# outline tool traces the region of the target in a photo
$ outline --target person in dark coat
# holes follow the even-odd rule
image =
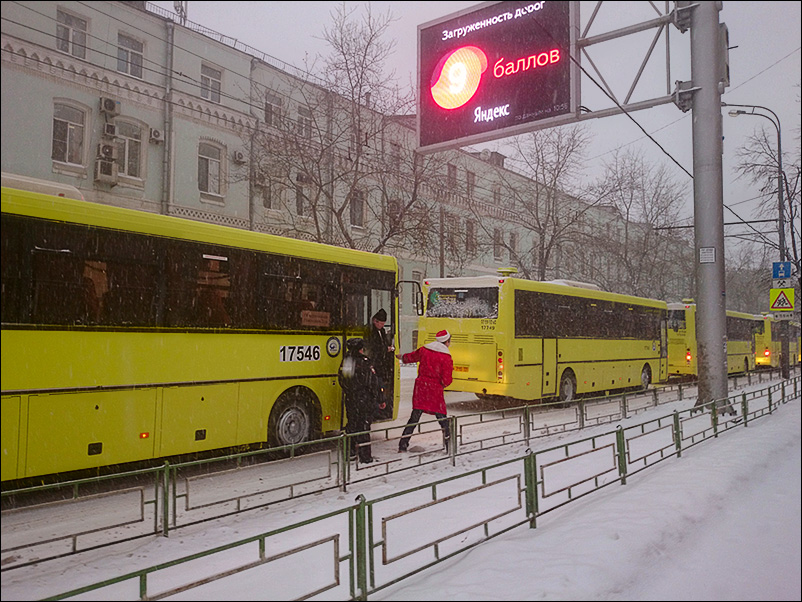
[[[346,434],[360,433],[351,438],[351,444],[356,446],[356,455],[352,450],[351,457],[358,456],[360,462],[369,463],[374,461],[371,450],[370,437],[371,424],[377,411],[385,407],[378,377],[370,360],[364,353],[364,341],[360,338],[352,338],[347,341],[345,354],[337,376],[343,392],[347,419]]]
[[[446,407],[444,397],[444,389],[451,384],[453,376],[453,360],[450,353],[451,334],[446,330],[442,330],[437,333],[434,341],[410,353],[396,355],[405,363],[418,363],[418,372],[414,385],[412,401],[413,409],[399,443],[399,452],[407,452],[410,438],[423,413],[432,414],[438,419],[443,432],[444,448],[448,450],[450,438],[449,425],[446,415]]]
[[[385,402],[389,401],[392,394],[392,387],[395,364],[394,352],[395,348],[384,328],[387,320],[387,313],[382,307],[374,314],[368,327],[365,339],[365,353],[371,360],[379,378],[382,389],[385,395]]]

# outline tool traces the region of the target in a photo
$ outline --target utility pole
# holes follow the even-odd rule
[[[724,62],[719,20],[720,2],[701,0],[691,7],[691,69],[694,92],[692,103],[693,133],[695,265],[697,285],[697,301],[696,324],[699,378],[697,407],[716,400],[719,408],[725,405],[728,393],[727,378],[726,297],[725,293],[722,164],[722,134],[721,93],[724,87],[722,69]]]

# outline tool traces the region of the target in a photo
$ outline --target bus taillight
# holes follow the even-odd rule
[[[770,351],[767,347],[764,352],[764,356],[768,358],[769,356],[770,358]]]
[[[689,349],[687,350],[686,351],[686,362],[690,363],[692,358],[692,355]]]
[[[500,382],[503,378],[503,373],[504,367],[503,352],[498,350],[497,355],[498,355],[497,360],[498,366],[497,373],[497,377]]]

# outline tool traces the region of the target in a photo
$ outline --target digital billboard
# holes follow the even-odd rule
[[[425,24],[418,26],[418,149],[422,152],[431,152],[518,134],[533,129],[532,124],[565,116],[569,120],[577,109],[573,83],[577,76],[570,59],[574,12],[578,10],[577,2],[543,1],[537,2],[488,2]]]

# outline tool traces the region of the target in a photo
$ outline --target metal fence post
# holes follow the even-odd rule
[[[350,464],[349,460],[350,456],[350,452],[349,448],[351,441],[346,437],[345,433],[341,433],[339,438],[338,445],[341,469],[340,491],[345,492],[347,488],[347,484],[350,476]]]
[[[529,446],[531,434],[531,422],[530,405],[528,404],[524,406],[523,421],[524,419],[523,429],[525,445]]]
[[[742,395],[742,414],[744,422],[744,427],[748,426],[748,407],[747,396],[745,392]]]
[[[673,433],[675,445],[677,452],[677,458],[681,457],[682,451],[682,440],[681,425],[679,413],[676,409],[673,413]]]
[[[170,498],[169,489],[169,471],[170,473],[169,461],[165,461],[163,469],[162,500],[162,511],[163,515],[162,526],[162,534],[165,538],[169,536],[169,496]]]
[[[527,454],[524,458],[525,499],[527,516],[529,516],[529,524],[530,528],[536,528],[538,506],[537,499],[537,479],[535,455],[531,450],[527,450]]]
[[[626,477],[627,473],[626,462],[625,440],[623,428],[619,425],[616,430],[616,443],[618,459],[618,467],[622,485],[626,485]]]
[[[770,386],[767,390],[768,398],[768,406],[769,414],[772,414],[773,412],[772,399],[771,388]]]
[[[367,540],[366,499],[361,493],[356,499],[357,505],[355,508],[355,544],[353,548],[356,556],[356,580],[357,590],[354,594],[354,600],[367,600]]]
[[[626,419],[628,417],[627,398],[626,394],[621,395],[621,411],[620,409],[621,417],[622,419]]]

